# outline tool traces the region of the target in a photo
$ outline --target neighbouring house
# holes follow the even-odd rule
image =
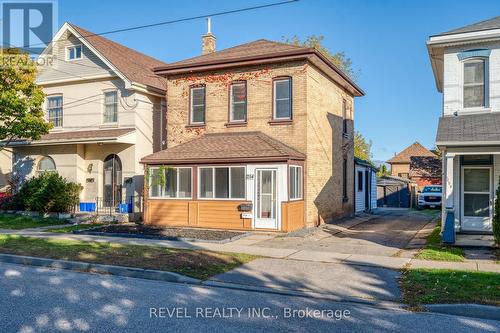
[[[416,184],[409,179],[395,176],[382,176],[377,179],[376,187],[377,185],[377,206],[380,207],[403,208],[411,208],[414,200],[415,195],[414,193]]]
[[[49,47],[42,53],[37,81],[46,95],[45,105],[47,120],[53,124],[53,129],[39,140],[31,141],[20,138],[8,144],[13,151],[11,163],[9,158],[1,170],[11,165],[13,175],[22,181],[43,171],[54,170],[67,179],[84,185],[81,200],[86,210],[94,210],[100,206],[112,209],[121,203],[134,204],[133,210],[140,209],[139,199],[143,191],[143,166],[138,162],[146,154],[161,150],[164,146],[166,80],[154,73],[153,68],[165,65],[164,63],[69,23],[65,23],[57,33]]]
[[[443,155],[443,230],[444,241],[453,242],[457,233],[491,233],[495,194],[500,175],[500,16],[495,18],[431,36],[427,43],[428,51],[437,88],[443,95],[443,106],[437,132],[436,143]]]
[[[146,166],[149,182],[144,217],[145,223],[153,225],[233,229],[249,229],[287,231],[320,224],[332,218],[352,215],[354,211],[353,105],[355,97],[363,95],[363,91],[329,60],[315,49],[264,40],[259,40],[215,52],[215,36],[209,32],[203,38],[203,55],[156,68],[155,73],[164,77],[167,82],[167,149],[144,157],[142,161]]]
[[[367,212],[371,212],[377,208],[377,168],[369,162],[358,158],[354,158],[355,168],[355,213]]]
[[[426,185],[441,184],[442,179],[441,162],[440,158],[434,153],[423,146],[418,142],[416,142],[411,145],[387,161],[387,162],[391,167],[391,176],[409,179],[414,183],[416,183],[420,188]]]

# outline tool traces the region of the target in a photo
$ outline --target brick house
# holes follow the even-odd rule
[[[145,164],[149,180],[144,218],[146,224],[235,229],[260,229],[288,231],[319,224],[329,219],[354,214],[353,111],[354,97],[363,96],[363,91],[330,61],[314,49],[261,40],[215,52],[215,37],[209,32],[203,38],[203,55],[156,68],[155,73],[167,79],[167,149],[144,157],[141,162]]]
[[[416,142],[411,145],[386,162],[391,165],[391,176],[409,179],[420,187],[427,185],[437,184],[441,184],[441,160],[437,155],[423,146],[418,142]]]

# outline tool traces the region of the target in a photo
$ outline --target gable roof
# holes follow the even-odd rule
[[[495,17],[475,23],[458,28],[448,31],[434,35],[435,36],[444,36],[463,33],[482,31],[496,29],[500,29],[500,16]]]
[[[416,142],[411,145],[392,158],[386,162],[390,164],[395,163],[410,163],[411,161],[411,157],[416,156],[423,156],[436,157],[436,155],[429,150],[423,146],[418,142]]]
[[[136,83],[144,85],[164,91],[166,88],[166,80],[162,77],[155,74],[153,69],[156,67],[166,65],[166,63],[146,55],[101,36],[88,31],[74,24],[68,22],[60,29],[63,30],[67,25],[76,37],[83,42],[91,46],[96,52],[98,56],[103,57],[121,74],[132,83]]]
[[[141,159],[141,163],[150,164],[180,164],[230,162],[276,161],[299,160],[304,160],[306,156],[302,153],[273,138],[260,132],[234,132],[230,133],[213,133],[205,134],[192,140],[164,150],[148,155]]]
[[[318,67],[336,82],[342,85],[355,96],[364,96],[363,90],[359,87],[341,70],[319,51],[314,48],[292,45],[284,43],[271,41],[263,39],[260,39],[255,41],[239,45],[233,47],[203,55],[157,67],[154,72],[164,75],[189,73],[219,69],[239,67],[243,66],[270,63],[277,63],[285,61],[302,60],[309,60]]]

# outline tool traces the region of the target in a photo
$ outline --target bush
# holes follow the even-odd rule
[[[493,230],[495,241],[497,245],[500,245],[500,177],[499,179],[499,186],[497,187],[496,194],[495,204],[494,208],[493,225]]]
[[[68,181],[55,172],[44,172],[39,175],[30,179],[22,185],[14,200],[19,202],[18,209],[41,212],[39,213],[55,212],[59,213],[66,212],[70,212],[79,201],[79,195],[83,187],[79,184]]]

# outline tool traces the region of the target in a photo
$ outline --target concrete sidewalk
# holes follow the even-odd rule
[[[424,260],[386,256],[359,254],[349,254],[330,251],[319,251],[304,249],[278,248],[261,246],[262,241],[273,239],[276,235],[254,234],[229,243],[222,244],[198,242],[139,239],[86,235],[53,233],[34,230],[5,230],[0,230],[0,234],[15,235],[51,239],[105,242],[136,245],[155,246],[184,249],[200,249],[212,251],[243,253],[263,256],[271,258],[317,262],[343,264],[379,267],[393,269],[401,269],[405,267],[420,268],[436,268],[495,272],[500,274],[500,265],[491,260],[469,260],[465,262],[448,262]]]

